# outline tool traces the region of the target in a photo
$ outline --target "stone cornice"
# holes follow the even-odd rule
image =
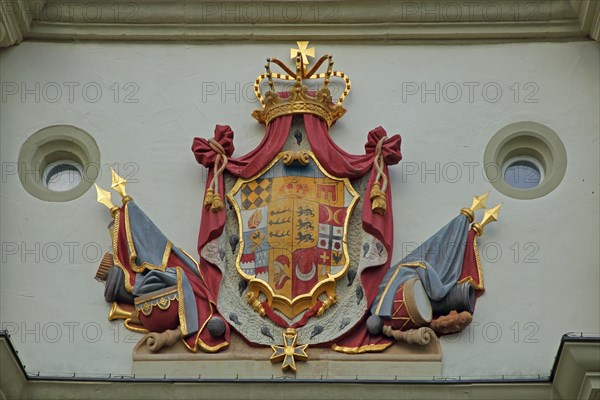
[[[449,399],[515,398],[542,399],[571,399],[596,400],[600,394],[600,344],[598,335],[588,337],[564,335],[549,379],[492,380],[468,381],[450,378],[430,381],[388,381],[318,380],[297,380],[289,390],[292,395],[299,394],[304,397],[320,398],[326,392],[350,399],[368,397],[367,393],[375,393],[378,398],[399,398],[426,399],[443,397]],[[0,329],[0,357],[3,361],[0,365],[0,398],[20,399],[49,398],[86,393],[100,393],[96,398],[128,398],[139,397],[150,398],[165,397],[185,399],[216,398],[226,389],[232,399],[247,396],[249,385],[253,385],[254,398],[269,399],[281,399],[281,379],[259,380],[215,378],[191,380],[181,379],[145,378],[133,375],[125,376],[75,376],[40,376],[26,372],[21,359],[15,350],[8,334]],[[161,386],[165,390],[156,392]]]
[[[494,42],[557,40],[599,39],[600,7],[597,0],[522,0],[500,1],[481,0],[450,2],[435,0],[407,1],[403,0],[341,1],[185,1],[141,0],[106,2],[91,0],[0,0],[2,7],[2,47],[28,39],[62,41],[78,40],[135,41],[191,41],[206,42],[251,41],[256,42],[306,40],[337,42],[417,43]],[[5,7],[14,11],[9,13],[4,12]]]
[[[11,45],[20,43],[28,33],[32,22],[32,17],[28,10],[29,8],[25,0],[0,0],[0,47],[6,47]]]

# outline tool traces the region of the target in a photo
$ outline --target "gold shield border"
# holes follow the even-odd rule
[[[269,284],[260,279],[255,278],[255,276],[244,273],[240,267],[240,263],[244,248],[243,231],[243,224],[240,207],[233,197],[240,189],[243,184],[256,180],[270,169],[285,156],[285,152],[281,152],[264,168],[257,174],[248,179],[239,178],[234,186],[227,194],[227,198],[235,210],[238,219],[240,244],[235,264],[238,272],[244,279],[248,280],[247,300],[257,312],[264,316],[264,311],[258,299],[260,293],[264,294],[270,307],[279,310],[289,318],[293,318],[304,310],[314,307],[322,293],[326,293],[328,297],[318,312],[319,316],[336,301],[336,287],[335,282],[346,273],[350,262],[347,243],[347,236],[349,221],[360,198],[359,194],[353,187],[348,178],[338,178],[328,173],[319,162],[313,152],[306,152],[325,176],[333,180],[343,182],[346,189],[354,197],[348,207],[344,223],[344,232],[342,240],[342,247],[346,262],[342,270],[333,276],[329,274],[327,278],[316,284],[309,293],[298,296],[291,300],[287,297],[275,293]]]

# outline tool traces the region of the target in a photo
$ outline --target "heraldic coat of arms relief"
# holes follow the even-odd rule
[[[349,76],[333,68],[333,56],[325,55],[311,63],[316,51],[305,42],[298,42],[299,49],[291,49],[292,68],[276,58],[267,59],[266,71],[256,79],[254,89],[261,106],[252,116],[266,126],[266,135],[256,149],[238,158],[233,157],[233,132],[229,126],[216,125],[213,138],[195,138],[191,147],[196,161],[209,170],[198,240],[199,260],[170,241],[126,191],[126,181],[113,172],[112,189],[121,196],[121,206],[112,205],[110,192],[97,187],[98,201],[110,208],[112,252],[106,254],[95,277],[105,283],[105,300],[111,304],[109,319],[120,319],[128,329],[143,334],[134,350],[134,360],[203,360],[202,365],[239,359],[266,362],[263,369],[272,375],[272,366],[296,373],[302,360],[304,369],[323,361],[327,369],[343,362],[346,373],[350,362],[380,359],[362,353],[381,353],[389,372],[395,371],[389,361],[441,360],[439,336],[460,332],[471,322],[476,300],[485,291],[476,240],[489,222],[497,220],[499,206],[485,210],[482,221],[474,223],[476,211],[485,209],[487,194],[475,196],[471,206],[457,210],[457,215],[413,252],[392,264],[394,244],[392,197],[388,169],[402,160],[400,135],[389,135],[379,126],[368,133],[363,155],[348,154],[333,142],[328,131],[346,111],[341,104],[350,91]],[[344,88],[337,100],[330,93],[332,84]]]

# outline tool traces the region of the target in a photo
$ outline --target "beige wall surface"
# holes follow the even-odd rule
[[[332,138],[347,151],[361,153],[367,132],[378,125],[403,136],[403,162],[391,168],[396,243],[393,258],[395,262],[471,203],[471,195],[491,191],[488,205],[504,202],[499,223],[488,226],[479,242],[487,291],[478,301],[473,323],[463,334],[442,338],[443,375],[483,378],[548,375],[563,332],[600,333],[599,262],[599,75],[600,44],[592,42],[451,46],[386,46],[315,43],[318,54],[334,53],[337,68],[346,72],[352,80],[352,90],[345,103],[348,113],[331,130]],[[173,242],[194,255],[206,174],[189,151],[193,136],[211,136],[215,124],[230,124],[235,132],[236,157],[247,153],[259,143],[265,130],[249,116],[259,106],[252,94],[252,82],[263,69],[265,57],[274,56],[285,59],[292,44],[234,45],[63,43],[26,43],[0,51],[1,104],[0,135],[2,174],[0,197],[2,260],[0,270],[0,323],[12,336],[12,340],[28,371],[55,374],[126,374],[131,372],[131,350],[139,337],[106,320],[108,306],[103,299],[103,286],[93,278],[102,254],[110,249],[106,226],[110,219],[106,209],[97,203],[92,189],[76,200],[61,203],[44,202],[26,193],[15,170],[19,152],[27,137],[48,125],[75,125],[95,138],[101,153],[99,185],[110,187],[110,165],[129,181],[128,192]],[[516,200],[495,191],[484,173],[483,152],[490,138],[503,127],[517,121],[535,121],[554,129],[565,145],[568,161],[564,181],[550,194],[535,200]]]

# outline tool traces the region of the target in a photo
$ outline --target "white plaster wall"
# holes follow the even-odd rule
[[[353,89],[345,104],[348,114],[330,131],[337,143],[350,152],[361,152],[367,132],[378,124],[403,136],[404,162],[392,168],[396,243],[394,262],[414,243],[422,241],[470,203],[471,195],[491,191],[489,205],[504,202],[499,222],[488,227],[481,243],[487,292],[478,302],[473,326],[460,336],[443,339],[443,375],[494,378],[504,375],[533,376],[549,374],[562,334],[571,331],[600,333],[599,262],[599,44],[594,42],[453,46],[369,46],[317,44],[317,54],[333,53],[338,67],[351,76]],[[175,243],[194,254],[205,175],[189,151],[193,136],[211,136],[215,124],[230,124],[236,133],[236,154],[240,156],[257,146],[265,129],[249,116],[258,105],[243,86],[255,80],[267,56],[286,57],[289,45],[62,44],[27,42],[0,52],[3,94],[0,124],[2,175],[0,200],[2,259],[0,274],[0,321],[13,335],[12,339],[28,371],[48,373],[125,374],[131,370],[131,350],[138,337],[107,321],[108,304],[103,301],[103,286],[93,279],[99,259],[97,249],[109,250],[107,209],[96,203],[93,189],[71,203],[46,203],[26,193],[13,169],[23,142],[40,128],[56,124],[72,124],[92,134],[101,149],[103,171],[97,183],[106,188],[111,184],[107,166],[116,163],[122,175],[131,179],[127,190]],[[526,120],[541,122],[556,131],[565,145],[569,162],[564,180],[556,190],[541,199],[525,201],[511,199],[495,191],[483,174],[483,151],[490,137],[506,124]],[[6,94],[6,82],[24,83],[30,90],[40,83],[40,98]],[[423,84],[435,91],[436,81],[440,83],[439,102],[432,93],[422,99],[420,94],[403,96],[403,90]],[[88,82],[103,88],[98,102],[86,100],[81,89]],[[43,93],[43,86],[54,81],[64,89],[61,97],[54,103],[55,92]],[[125,102],[127,82],[135,84],[137,104]],[[65,82],[77,82],[71,103]],[[464,90],[456,102],[452,101],[456,84]],[[202,90],[216,86],[221,88],[215,95]],[[501,87],[502,95],[494,103],[495,88]],[[490,86],[487,100],[481,88]],[[115,100],[115,83],[122,89]],[[475,88],[472,99],[469,95],[469,85]],[[515,99],[516,83],[521,91]]]

